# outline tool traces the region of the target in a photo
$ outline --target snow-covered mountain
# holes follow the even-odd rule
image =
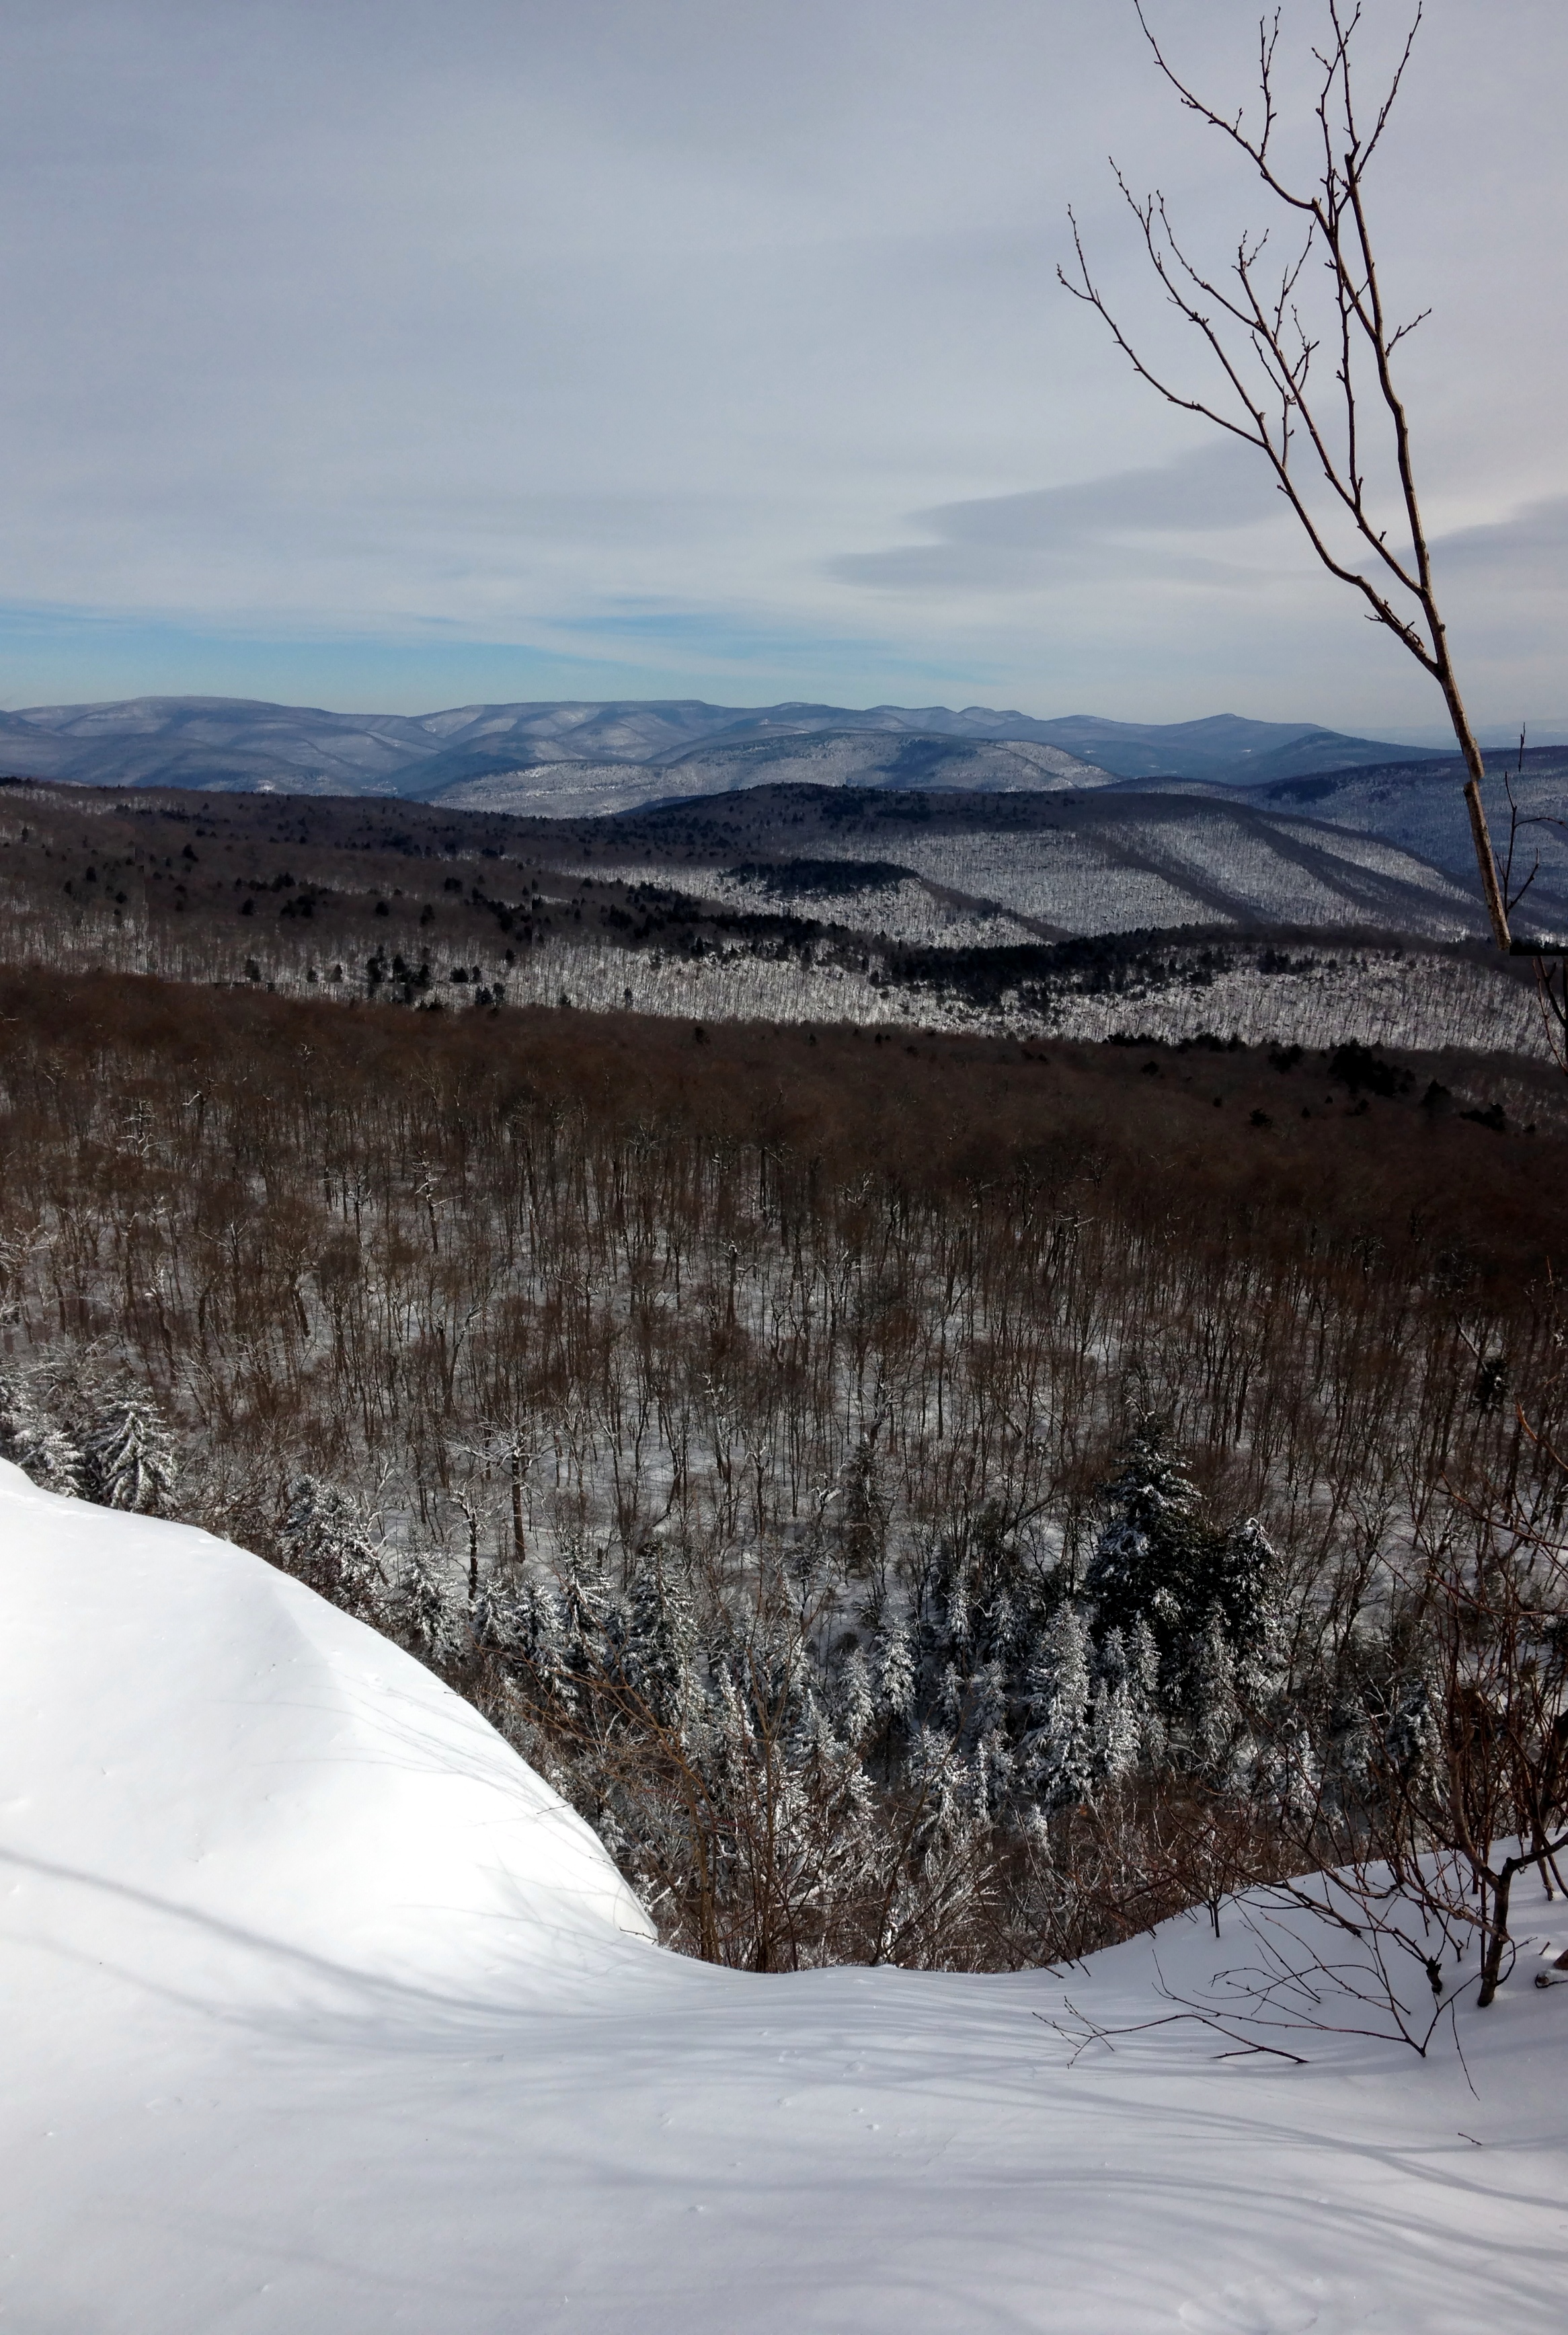
[[[405,796],[550,813],[564,787],[623,795],[602,809],[801,775],[801,751],[818,756],[823,779],[838,768],[859,783],[1032,787],[1069,775],[1079,785],[1151,774],[1232,783],[1389,760],[1395,749],[1309,725],[1255,722],[1230,715],[1172,725],[1133,725],[1079,716],[1048,722],[981,707],[853,709],[803,703],[739,709],[693,701],[547,702],[469,706],[416,716],[347,714],[239,700],[179,697],[28,709],[0,715],[0,773],[79,783]],[[982,751],[995,747],[1040,749],[1034,755]]]
[[[55,1498],[0,1462],[3,1972],[8,2018],[0,2304],[16,2328],[101,2335],[482,2335],[554,2327],[587,2335],[892,2335],[927,2326],[955,2335],[1467,2334],[1479,2324],[1540,2335],[1560,2327],[1567,1990],[1516,1982],[1423,2060],[1381,2029],[1375,2006],[1282,2040],[1306,2063],[1260,2056],[1169,2010],[1249,1951],[1241,1922],[1177,1923],[1073,1970],[973,1978],[851,1969],[764,1978],[682,1962],[648,1943],[646,1922],[592,1835],[473,1712],[409,1657],[244,1552],[203,1534]],[[1527,1955],[1568,1944],[1563,1905],[1529,1901]]]
[[[1220,792],[1136,793],[1104,788],[1070,790],[1064,781],[1053,789],[994,792],[847,790],[840,795],[784,785],[624,814],[591,830],[575,822],[559,831],[563,866],[592,846],[596,868],[621,862],[641,877],[755,906],[787,899],[790,912],[915,942],[908,912],[931,913],[899,892],[901,877],[944,903],[947,945],[998,946],[1010,919],[1013,942],[1137,930],[1338,928],[1452,940],[1486,929],[1472,875],[1437,867],[1405,846]],[[1568,919],[1568,901],[1542,883],[1543,911]],[[828,877],[834,862],[862,868],[860,880]],[[549,829],[538,829],[537,848],[549,849]]]
[[[1245,799],[1265,813],[1300,816],[1384,839],[1471,882],[1475,862],[1463,789],[1466,773],[1457,755],[1270,780],[1245,789]],[[1541,864],[1535,887],[1561,896],[1568,880],[1568,748],[1527,749],[1520,766],[1509,753],[1491,756],[1486,795],[1495,849],[1507,853],[1512,806],[1520,815],[1514,838],[1515,881],[1523,881],[1537,860]]]
[[[1229,785],[1257,784],[1305,773],[1388,761],[1396,751],[1383,744],[1314,725],[1266,722],[1227,714],[1176,723],[1140,724],[1089,716],[1066,717],[1040,726],[1052,742],[1125,780],[1179,777]],[[1406,749],[1406,759],[1418,760],[1419,751]]]
[[[998,792],[1045,792],[1105,787],[1108,774],[1054,746],[1030,741],[970,741],[938,735],[863,729],[802,732],[779,738],[710,743],[649,765],[563,762],[446,782],[424,799],[454,808],[512,811],[525,816],[582,817],[638,807],[644,803],[723,794],[779,783]]]

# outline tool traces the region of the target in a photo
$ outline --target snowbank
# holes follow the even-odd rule
[[[0,1788],[5,1878],[0,1972],[10,2026],[0,2175],[0,2313],[19,2328],[110,2335],[360,2335],[396,2328],[467,2335],[557,2327],[611,2335],[797,2335],[797,2330],[1056,2330],[1058,2335],[1288,2335],[1303,2329],[1445,2335],[1484,2323],[1541,2335],[1563,2320],[1568,1990],[1515,1986],[1464,2028],[1470,2081],[1452,2049],[1427,2061],[1377,2038],[1319,2038],[1308,2067],[1224,2059],[1204,2029],[1157,2027],[1073,2058],[1074,2017],[1122,2027],[1162,2012],[1156,1967],[1184,1991],[1204,1986],[1239,1947],[1183,1923],[1071,1973],[971,1980],[857,1970],[766,1980],[701,1969],[649,1948],[644,1920],[591,1835],[474,1714],[408,1659],[247,1555],[197,1533],[53,1499],[0,1465]]]
[[[0,1460],[0,1568],[15,1715],[7,1728],[7,1771],[24,1788],[5,1809],[5,1850],[24,1875],[35,1866],[77,1892],[57,1901],[74,1943],[91,1953],[110,1916],[120,1939],[150,1926],[163,1966],[171,1925],[185,1938],[184,1972],[249,1956],[300,1959],[395,1981],[443,1972],[579,1968],[623,1934],[645,1941],[652,1928],[591,1832],[461,1699],[411,1657],[251,1555],[191,1529],[54,1497]]]

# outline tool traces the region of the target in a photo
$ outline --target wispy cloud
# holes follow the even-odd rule
[[[934,540],[876,552],[841,555],[831,563],[832,573],[849,583],[892,590],[1030,589],[1136,561],[1146,574],[1153,558],[1164,573],[1217,578],[1228,571],[1225,563],[1195,554],[1193,539],[1254,526],[1279,514],[1279,498],[1257,457],[1223,439],[1162,465],[1118,470],[1089,480],[1015,494],[951,503],[912,514],[910,525],[928,532]]]
[[[909,654],[895,639],[837,626],[831,629],[789,623],[777,616],[751,615],[721,608],[645,606],[615,608],[551,619],[550,632],[706,660],[746,671],[771,668],[781,673],[840,671],[930,672],[929,660]]]
[[[6,595],[40,621],[0,625],[0,693],[24,702],[184,689],[421,705],[464,694],[981,695],[1049,714],[1089,703],[1155,720],[1224,706],[1368,728],[1424,686],[1269,527],[1270,485],[1237,449],[1192,445],[1052,277],[1075,201],[1109,291],[1139,329],[1160,330],[1160,307],[1104,166],[1108,146],[1179,197],[1184,231],[1217,266],[1260,207],[1151,70],[1132,9],[1030,0],[764,0],[747,9],[711,0],[12,0],[0,92],[0,491]],[[1389,297],[1435,312],[1407,354],[1427,486],[1471,514],[1523,509],[1443,546],[1483,701],[1557,704],[1563,513],[1562,253],[1543,232],[1568,176],[1556,116],[1568,54],[1562,0],[1447,0],[1423,32],[1399,115],[1399,173],[1386,182]],[[1203,86],[1245,82],[1248,9],[1233,1],[1166,12]]]
[[[1456,530],[1437,538],[1432,547],[1440,575],[1451,572],[1467,587],[1484,585],[1499,590],[1560,595],[1568,590],[1568,496],[1557,496],[1528,503],[1506,518]]]

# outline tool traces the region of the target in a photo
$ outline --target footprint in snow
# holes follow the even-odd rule
[[[1318,2325],[1325,2295],[1321,2282],[1286,2283],[1265,2278],[1228,2286],[1208,2298],[1182,2304],[1178,2315],[1181,2326],[1192,2335],[1301,2335]]]

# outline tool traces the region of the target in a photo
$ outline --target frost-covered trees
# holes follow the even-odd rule
[[[44,1489],[83,1497],[101,1506],[161,1517],[175,1514],[179,1466],[170,1429],[156,1400],[146,1390],[122,1384],[107,1393],[94,1391],[92,1379],[60,1385],[42,1372],[0,1374],[0,1455],[18,1465]]]
[[[694,1652],[695,1627],[688,1587],[676,1570],[663,1566],[653,1555],[646,1557],[634,1578],[625,1603],[620,1666],[629,1691],[641,1698],[658,1724],[681,1733],[693,1718],[697,1699]]]
[[[82,1488],[82,1456],[74,1440],[53,1417],[35,1380],[18,1372],[0,1375],[0,1456],[18,1466],[43,1488],[63,1495],[74,1495]]]
[[[1026,1678],[1027,1708],[1032,1723],[1021,1747],[1024,1773],[1046,1809],[1081,1799],[1090,1788],[1095,1774],[1095,1744],[1091,1706],[1090,1640],[1084,1611],[1076,1600],[1061,1603],[1043,1633]]]
[[[1085,1590],[1095,1607],[1099,1631],[1129,1630],[1141,1621],[1152,1631],[1162,1653],[1168,1654],[1192,1623],[1194,1603],[1202,1598],[1208,1557],[1195,1492],[1172,1448],[1162,1422],[1147,1417],[1137,1423],[1127,1441],[1120,1469],[1100,1493],[1103,1520],[1085,1580]]]
[[[987,1951],[1030,1958],[1029,1920],[995,1913],[1007,1892],[1042,1884],[1060,1910],[1078,1831],[1097,1838],[1112,1862],[1099,1910],[1079,1897],[1062,1935],[1085,1936],[1128,1888],[1128,1844],[1173,1795],[1162,1875],[1137,1881],[1137,1904],[1180,1900],[1181,1838],[1215,1836],[1215,1807],[1253,1788],[1261,1710],[1253,1688],[1273,1690],[1273,1554],[1255,1524],[1217,1531],[1163,1433],[1144,1421],[1103,1497],[1094,1557],[1079,1587],[1052,1543],[1035,1546],[1003,1513],[991,1507],[932,1537],[902,1579],[876,1580],[852,1535],[810,1531],[740,1589],[699,1573],[691,1548],[663,1536],[624,1555],[618,1580],[607,1549],[573,1540],[553,1578],[510,1566],[489,1580],[473,1609],[472,1660],[489,1681],[483,1699],[612,1846],[672,1936],[706,1956],[765,1967],[847,1958],[961,1959],[987,1922],[1013,1943]],[[1215,1860],[1209,1854],[1198,1880],[1212,1897]]]
[[[179,1469],[169,1429],[156,1401],[142,1390],[133,1389],[113,1395],[98,1412],[82,1447],[82,1487],[86,1497],[104,1507],[157,1516],[173,1516]]]
[[[688,1554],[668,1547],[643,1555],[624,1588],[614,1587],[586,1552],[575,1553],[553,1581],[519,1575],[489,1584],[475,1611],[475,1657],[492,1680],[488,1702],[610,1844],[673,1938],[710,1958],[767,1969],[847,1959],[942,1960],[945,1940],[971,1919],[963,1881],[989,1836],[988,1800],[1011,1785],[1004,1700],[978,1691],[963,1695],[973,1745],[915,1715],[921,1683],[911,1632],[893,1621],[871,1642],[835,1646],[788,1594],[748,1617],[695,1602]]]
[[[416,1548],[406,1553],[392,1582],[386,1605],[394,1634],[432,1667],[442,1668],[460,1652],[465,1632],[443,1564],[438,1554]]]
[[[373,1522],[363,1502],[340,1487],[305,1473],[294,1481],[279,1540],[287,1567],[333,1603],[363,1619],[374,1615],[389,1587],[375,1536]]]
[[[1085,1578],[1099,1661],[1108,1696],[1120,1695],[1120,1707],[1105,1704],[1106,1759],[1127,1758],[1126,1744],[1137,1734],[1145,1758],[1178,1757],[1194,1774],[1217,1779],[1225,1769],[1249,1715],[1255,1720],[1279,1689],[1282,1660],[1278,1557],[1255,1517],[1222,1531],[1211,1525],[1161,1421],[1147,1416],[1137,1422],[1126,1443],[1120,1468],[1101,1493],[1102,1522]]]
[[[1215,1530],[1167,1438],[1142,1420],[1102,1494],[1091,1559],[1079,1583],[1051,1537],[1037,1543],[995,1504],[925,1536],[913,1561],[890,1561],[891,1502],[864,1449],[823,1516],[750,1574],[722,1580],[681,1536],[656,1528],[619,1550],[582,1532],[559,1535],[555,1573],[516,1559],[489,1566],[465,1599],[459,1556],[392,1540],[353,1486],[305,1471],[289,1479],[273,1547],[285,1567],[343,1610],[383,1630],[468,1691],[594,1826],[676,1942],[711,1958],[768,1969],[849,1959],[953,1962],[1032,1958],[1045,1932],[1070,1945],[1100,1934],[1122,1898],[1142,1916],[1149,1885],[1129,1847],[1171,1792],[1205,1808],[1204,1841],[1225,1832],[1212,1812],[1268,1776],[1309,1772],[1311,1741],[1259,1743],[1259,1723],[1280,1680],[1275,1559],[1255,1522]],[[0,1380],[0,1447],[44,1481],[143,1513],[169,1513],[176,1485],[170,1432],[151,1399],[122,1383],[95,1398],[90,1373],[61,1393],[19,1373]],[[1184,1867],[1210,1895],[1235,1865],[1228,1852]],[[1083,1841],[1108,1861],[1098,1897],[1082,1887]]]

